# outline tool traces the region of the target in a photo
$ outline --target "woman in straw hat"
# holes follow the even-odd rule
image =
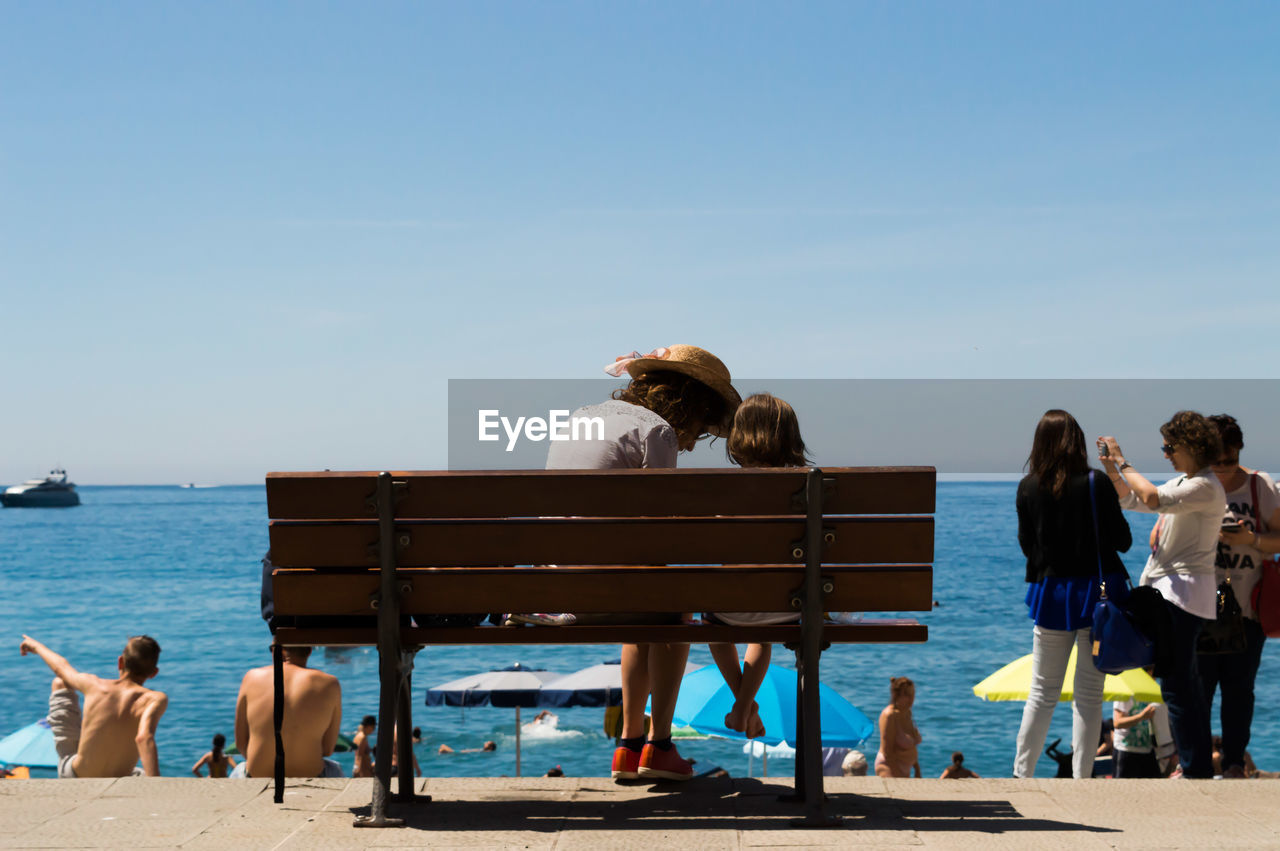
[[[556,469],[675,468],[679,451],[690,451],[704,435],[723,436],[741,399],[731,384],[730,372],[718,358],[697,346],[676,345],[641,355],[635,352],[617,359],[604,370],[612,376],[631,375],[630,384],[614,393],[609,401],[577,410],[572,417],[597,417],[604,421],[604,440],[575,440],[552,443],[546,468]],[[688,653],[687,644],[643,644],[622,646],[623,725],[621,746],[616,749],[612,766],[613,779],[657,778],[683,780],[692,776],[692,763],[681,758],[671,742],[670,731],[675,704]],[[651,735],[645,740],[644,711],[652,694]]]

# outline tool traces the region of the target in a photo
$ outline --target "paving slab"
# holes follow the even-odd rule
[[[617,785],[605,778],[433,778],[416,781],[415,790],[433,796],[431,803],[391,805],[390,814],[406,819],[404,828],[355,829],[354,816],[368,811],[373,780],[326,779],[290,781],[283,805],[273,803],[271,783],[262,780],[218,781],[177,778],[7,781],[0,787],[0,848],[168,848],[195,849],[525,848],[552,851],[583,849],[654,849],[677,845],[698,851],[859,846],[876,849],[967,848],[1000,849],[1280,848],[1280,786],[1267,781],[893,780],[874,778],[828,778],[827,812],[844,817],[841,827],[807,830],[792,825],[803,809],[777,799],[792,790],[790,779],[702,779],[687,783]]]

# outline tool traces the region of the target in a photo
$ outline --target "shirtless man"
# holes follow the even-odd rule
[[[366,715],[357,728],[353,737],[353,743],[355,747],[355,755],[353,777],[375,777],[374,766],[369,738],[376,730],[377,718],[372,715]]]
[[[118,679],[109,680],[78,671],[64,658],[29,636],[23,635],[20,654],[36,653],[55,673],[51,688],[48,720],[53,732],[59,760],[58,777],[118,777],[133,774],[159,776],[158,754],[155,741],[156,728],[167,707],[167,697],[164,693],[143,687],[143,683],[158,673],[157,665],[160,648],[155,640],[147,636],[131,636],[118,660]],[[85,699],[82,717],[77,691],[84,693]],[[142,764],[141,772],[136,767],[140,757]]]
[[[345,777],[338,763],[326,757],[333,753],[341,723],[341,687],[335,676],[305,667],[311,651],[311,647],[284,647],[283,652],[284,698],[285,705],[283,729],[286,777]],[[273,667],[269,665],[247,671],[243,678],[237,700],[235,722],[235,745],[246,758],[233,771],[232,777],[271,777],[274,773],[275,760]]]

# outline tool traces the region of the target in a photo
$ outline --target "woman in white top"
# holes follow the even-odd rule
[[[1117,492],[1123,509],[1160,513],[1158,536],[1139,582],[1154,587],[1164,598],[1170,621],[1167,646],[1159,650],[1166,663],[1158,671],[1183,774],[1187,778],[1213,778],[1210,720],[1197,670],[1197,640],[1205,622],[1217,618],[1215,560],[1225,503],[1225,491],[1209,465],[1221,455],[1221,439],[1211,421],[1194,411],[1180,411],[1160,428],[1164,453],[1175,470],[1182,474],[1157,487],[1128,464],[1115,437],[1099,438],[1100,459]]]

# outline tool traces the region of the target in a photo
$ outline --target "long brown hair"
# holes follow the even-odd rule
[[[1089,468],[1087,444],[1082,430],[1073,416],[1061,409],[1051,409],[1043,415],[1036,428],[1031,452],[1027,462],[1031,473],[1037,477],[1040,487],[1056,498],[1061,497],[1071,476],[1087,472]]]
[[[687,435],[695,440],[708,431],[708,427],[726,424],[729,412],[727,404],[719,393],[706,384],[682,373],[668,370],[654,370],[636,377],[624,388],[614,391],[612,398],[646,408],[662,417],[680,437]]]
[[[757,393],[746,398],[734,414],[732,429],[726,447],[731,460],[743,467],[789,467],[806,466],[808,462],[806,450],[794,410],[788,403],[767,393]]]

